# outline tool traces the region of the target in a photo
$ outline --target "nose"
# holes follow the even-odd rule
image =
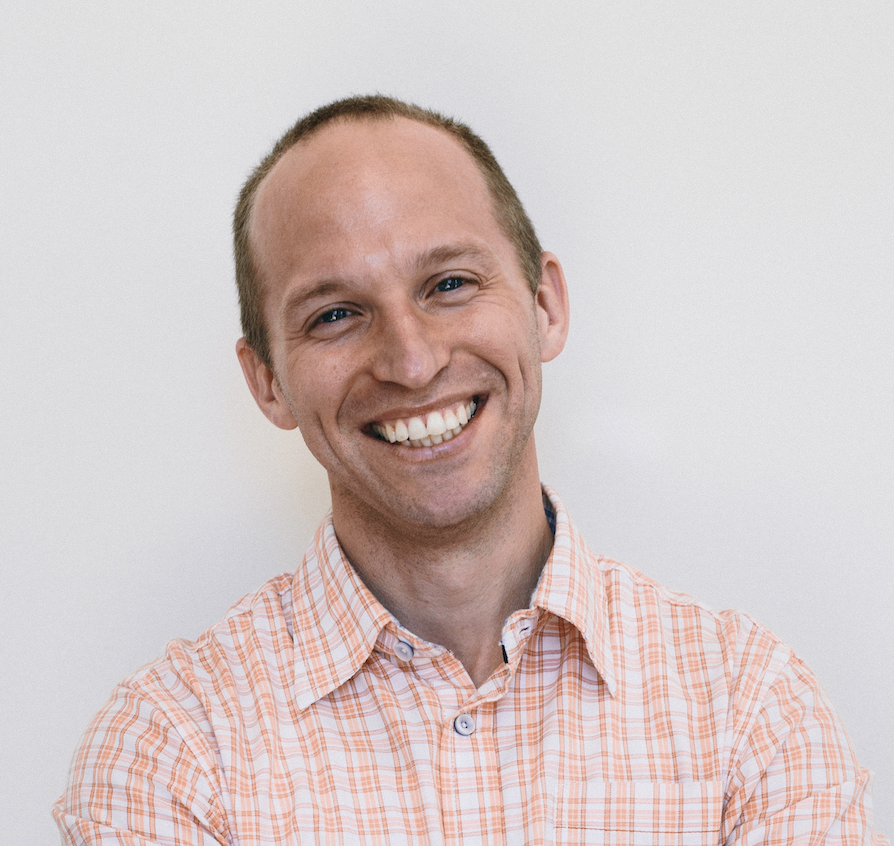
[[[447,365],[450,356],[449,348],[444,339],[440,337],[434,322],[436,318],[408,304],[403,307],[379,316],[380,325],[372,337],[371,372],[378,381],[395,383],[407,388],[416,389],[424,387]]]

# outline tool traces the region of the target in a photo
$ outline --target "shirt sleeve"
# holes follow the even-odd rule
[[[122,686],[93,721],[73,759],[67,790],[54,806],[53,813],[62,835],[62,843],[71,846],[96,846],[101,843],[122,846],[218,846],[229,843],[225,817],[218,797],[195,751],[163,710],[135,691]]]
[[[754,846],[768,844],[843,846],[888,846],[888,839],[872,832],[869,771],[859,766],[841,721],[812,672],[793,655],[766,690],[748,730],[743,731],[736,747],[726,809],[722,842],[728,846]]]

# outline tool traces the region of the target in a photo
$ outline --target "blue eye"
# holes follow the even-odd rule
[[[441,280],[436,286],[436,291],[445,292],[456,290],[461,287],[466,283],[466,279],[459,277],[451,277]]]
[[[351,314],[349,310],[342,307],[338,307],[326,312],[319,317],[319,323],[333,323],[345,318]]]

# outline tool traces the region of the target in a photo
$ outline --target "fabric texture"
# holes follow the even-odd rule
[[[623,565],[590,553],[554,492],[544,489],[557,521],[554,547],[528,609],[515,612],[504,625],[503,643],[508,661],[478,690],[452,654],[407,632],[374,598],[341,553],[330,518],[322,523],[297,573],[275,577],[194,642],[172,641],[163,657],[123,681],[89,729],[74,759],[68,788],[53,810],[66,844],[240,844],[565,844],[885,844],[885,838],[871,833],[867,771],[859,767],[837,716],[813,675],[787,646],[744,614],[710,610]]]

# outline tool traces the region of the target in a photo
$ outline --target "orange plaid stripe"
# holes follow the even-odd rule
[[[163,657],[124,681],[90,727],[73,762],[69,787],[53,810],[67,844],[382,844],[699,844],[883,844],[886,839],[871,833],[867,772],[858,766],[836,714],[813,676],[784,644],[741,613],[716,613],[588,550],[553,491],[545,489],[557,519],[555,545],[529,608],[512,614],[503,631],[508,663],[477,690],[452,654],[406,631],[372,596],[341,554],[330,520],[324,521],[295,576],[279,576],[242,601],[194,643],[174,640]]]

